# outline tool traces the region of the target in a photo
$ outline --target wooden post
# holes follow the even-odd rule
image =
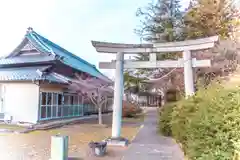
[[[121,134],[122,109],[123,93],[124,86],[123,73],[123,66],[124,54],[120,52],[118,52],[116,56],[116,62],[115,77],[114,94],[113,114],[112,119],[113,119],[112,126],[112,138],[119,138]]]
[[[67,160],[68,158],[68,136],[63,136],[55,135],[57,136],[52,136],[51,139],[51,159],[49,160]]]

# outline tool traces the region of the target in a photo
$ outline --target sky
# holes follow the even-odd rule
[[[136,17],[136,12],[139,7],[144,7],[153,0],[150,0],[89,0],[0,0],[0,48],[1,46],[0,57],[8,54],[20,43],[24,36],[28,27],[32,27],[36,32],[80,57],[97,66],[100,61],[110,61],[115,58],[113,55],[107,54],[101,54],[97,53],[91,44],[91,40],[105,41],[121,43],[140,43],[140,37],[134,33],[134,29],[139,25],[139,18]],[[105,74],[111,78],[115,75],[113,70],[100,70]],[[189,0],[182,0],[182,5],[185,6]]]

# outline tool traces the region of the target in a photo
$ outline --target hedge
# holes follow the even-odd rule
[[[159,122],[159,129],[164,135],[171,136],[181,143],[184,151],[189,160],[232,160],[237,148],[235,144],[239,142],[240,138],[240,91],[236,90],[229,90],[225,89],[219,85],[213,85],[206,89],[200,89],[196,94],[196,95],[188,99],[183,99],[176,103],[172,103],[168,105],[162,110]]]
[[[160,123],[159,127],[159,131],[165,135],[166,136],[172,136],[171,126],[170,122],[171,124],[171,121],[173,109],[176,105],[176,103],[169,103],[167,104],[161,109],[160,114],[159,125]]]

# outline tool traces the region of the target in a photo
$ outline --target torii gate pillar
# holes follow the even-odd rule
[[[191,51],[184,51],[183,53],[184,69],[184,80],[185,92],[185,96],[186,98],[194,94],[195,90],[194,87],[193,70],[192,64]]]
[[[114,93],[113,111],[112,120],[112,137],[111,137],[108,139],[106,139],[108,145],[117,146],[127,146],[128,144],[128,140],[122,137],[121,136],[122,118],[123,97],[124,89],[124,78],[123,74],[124,68],[124,53],[120,52],[117,52],[116,56],[115,69],[115,74]]]
[[[116,63],[115,76],[114,93],[113,111],[112,122],[112,138],[119,138],[121,133],[122,114],[122,109],[123,93],[124,85],[123,68],[124,54],[120,52],[119,51],[116,55]]]

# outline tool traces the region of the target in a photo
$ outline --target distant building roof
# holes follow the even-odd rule
[[[60,61],[69,66],[80,71],[85,72],[93,76],[103,80],[111,82],[111,80],[100,72],[95,66],[86,61],[70,52],[40,35],[34,31],[33,30],[32,28],[28,28],[27,35],[26,33],[25,38],[22,42],[6,59],[10,58],[9,57],[13,58],[14,56],[24,44],[24,41],[29,40],[39,51],[51,54],[57,57],[60,57]],[[0,60],[0,64],[7,63],[12,63],[15,61],[14,60],[7,61],[3,59],[4,60]],[[15,60],[16,61],[20,60],[16,58]],[[40,59],[36,59],[37,62]]]

